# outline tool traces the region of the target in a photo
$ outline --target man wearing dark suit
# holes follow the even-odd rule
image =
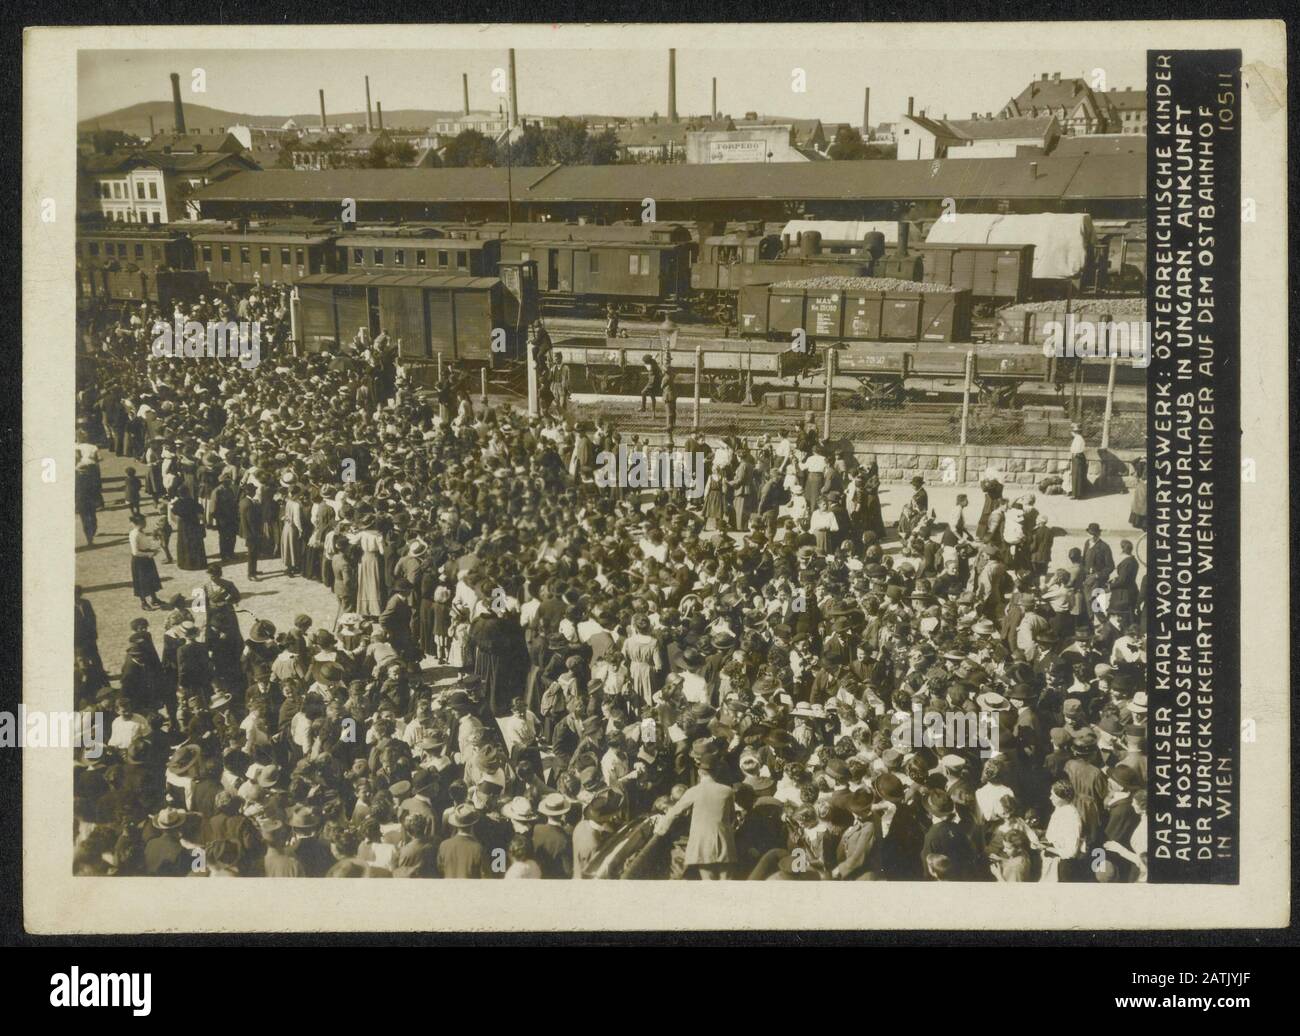
[[[379,619],[381,627],[386,631],[389,640],[399,657],[406,659],[417,658],[421,655],[414,643],[412,632],[413,610],[408,600],[411,593],[411,584],[403,580],[399,580],[394,587],[394,591]]]
[[[927,858],[934,856],[945,857],[948,862],[947,880],[972,880],[975,870],[975,850],[968,837],[962,830],[950,796],[944,791],[933,789],[924,794],[925,806],[934,821],[924,836],[921,853],[921,860],[923,867]],[[926,869],[927,877],[935,877]]]
[[[158,833],[144,846],[145,871],[152,876],[183,876],[188,872],[191,856],[180,842],[180,829],[185,819],[184,811],[165,807],[153,821]]]
[[[870,867],[877,836],[877,831],[872,819],[872,794],[865,790],[851,792],[847,799],[847,807],[853,815],[853,823],[843,832],[836,850],[836,864],[830,872],[833,880],[873,880],[875,876]]]
[[[540,811],[547,816],[547,823],[535,825],[532,833],[535,857],[541,869],[543,879],[567,879],[572,877],[573,856],[571,839],[563,824],[563,818],[569,807],[568,801],[558,792],[544,797],[539,806]]]
[[[186,629],[186,639],[177,650],[177,687],[187,695],[197,694],[206,700],[210,692],[212,681],[212,666],[208,646],[197,639],[198,630],[189,622]]]
[[[472,829],[481,814],[468,803],[460,803],[447,818],[455,833],[443,841],[437,850],[438,870],[442,877],[447,879],[488,877],[488,863],[483,846],[475,836]]]
[[[905,790],[900,779],[892,773],[885,773],[878,776],[873,784],[877,797],[874,820],[878,835],[871,867],[885,880],[900,881],[922,880],[921,852],[925,833],[913,807],[905,801]]]
[[[251,484],[247,484],[238,506],[238,514],[239,536],[245,540],[247,552],[247,574],[250,579],[256,581],[258,577],[257,564],[260,549],[263,518],[261,505],[256,498],[256,488]]]
[[[229,560],[233,557],[236,537],[240,524],[240,514],[236,494],[230,474],[224,471],[213,493],[213,519],[217,527],[220,559],[224,561]]]
[[[1106,586],[1115,566],[1111,549],[1107,543],[1100,538],[1100,528],[1097,523],[1092,523],[1087,526],[1089,537],[1084,546],[1082,568],[1084,577],[1083,586],[1086,600],[1091,608],[1091,596],[1094,588]]]

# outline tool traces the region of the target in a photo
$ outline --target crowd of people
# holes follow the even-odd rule
[[[77,708],[112,713],[107,747],[77,760],[75,869],[83,875],[1142,882],[1146,874],[1146,702],[1141,569],[1127,539],[1116,556],[1095,524],[1060,564],[1056,531],[1033,494],[1017,495],[987,472],[978,515],[963,495],[941,516],[918,478],[904,507],[885,520],[878,469],[820,438],[815,430],[710,444],[689,434],[673,448],[705,457],[705,493],[599,486],[593,474],[600,451],[648,449],[603,421],[581,422],[555,406],[536,419],[511,406],[475,406],[451,369],[433,393],[416,391],[384,342],[364,335],[332,352],[299,355],[286,343],[283,291],[225,289],[181,311],[193,320],[235,312],[271,324],[261,365],[150,356],[148,341],[158,308],[141,304],[85,322],[93,368],[78,393],[77,506],[88,543],[106,493],[98,465],[107,451],[130,461],[122,492],[131,514],[130,578],[141,607],[113,676],[101,658],[95,607],[77,588],[75,649]],[[323,607],[283,628],[237,609],[242,595],[223,567],[239,561],[250,577],[319,581]],[[159,563],[194,573],[192,593],[160,598]]]

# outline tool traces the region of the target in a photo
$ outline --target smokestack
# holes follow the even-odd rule
[[[382,131],[384,127],[382,113],[382,107],[381,102],[376,101],[376,108],[377,130]]]
[[[676,93],[675,49],[669,49],[668,91],[668,105],[667,118],[670,123],[677,123]]]
[[[863,128],[863,133],[864,137],[869,137],[870,131],[870,123],[869,119],[870,107],[870,89],[868,86],[864,91]]]
[[[186,134],[186,128],[181,95],[179,74],[171,73],[170,77],[171,81],[174,111],[175,133],[182,136]]]
[[[366,113],[366,127],[368,132],[373,130],[371,102],[369,80],[368,76],[365,77]]]
[[[319,93],[321,128],[323,133],[327,131],[327,122],[325,102],[324,91],[320,88]]]
[[[509,95],[508,128],[512,129],[518,124],[519,118],[517,95],[517,85],[515,52],[512,47],[509,51]]]
[[[911,117],[914,113],[914,98],[909,95],[907,103],[907,114]]]
[[[712,96],[711,119],[716,117],[718,113],[717,98],[717,77],[712,77]]]
[[[154,118],[151,114],[149,117],[149,129],[150,139],[152,139],[156,134]]]
[[[896,253],[899,258],[907,258],[909,253],[908,250],[910,234],[910,224],[904,220],[900,220],[897,224],[897,251]]]
[[[471,111],[469,99],[468,77],[467,73],[462,73],[463,100],[463,113],[468,116]]]

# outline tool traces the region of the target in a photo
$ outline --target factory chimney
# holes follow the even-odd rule
[[[710,116],[711,120],[717,117],[718,113],[717,96],[717,77],[712,77],[712,103]]]
[[[463,114],[468,116],[471,112],[469,98],[468,77],[467,73],[462,73],[463,100]]]
[[[870,87],[864,89],[863,132],[864,138],[869,138],[870,134],[870,123],[869,119],[870,107]]]
[[[325,103],[324,92],[321,88],[319,92],[321,129],[323,133],[327,132],[327,121]]]
[[[151,114],[149,117],[149,129],[150,139],[152,139],[156,134],[154,118]]]
[[[171,73],[170,77],[171,81],[174,111],[175,133],[181,136],[187,135],[181,96],[179,73]]]
[[[368,76],[365,77],[366,113],[366,127],[368,132],[373,131],[371,102],[369,80]]]
[[[907,112],[908,116],[912,116],[914,113],[914,98],[909,95],[907,105]]]
[[[376,113],[377,129],[381,132],[384,128],[382,110],[382,106],[381,102],[376,101]]]
[[[678,121],[676,105],[676,82],[675,49],[669,49],[668,98],[667,118],[669,123],[674,123]]]
[[[509,93],[508,128],[512,129],[518,124],[519,116],[517,94],[517,84],[515,54],[514,48],[509,49]]]

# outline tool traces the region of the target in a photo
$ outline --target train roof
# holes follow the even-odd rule
[[[280,227],[250,228],[243,232],[236,229],[229,229],[190,234],[192,239],[199,242],[242,243],[264,243],[327,244],[333,240],[334,234],[322,233],[320,228],[304,226],[300,228]]]
[[[444,288],[488,289],[501,283],[499,278],[409,273],[358,274],[354,273],[327,273],[310,275],[297,279],[296,284],[300,286],[366,286],[370,287],[397,286]]]
[[[786,163],[622,165],[513,168],[508,184],[506,168],[463,168],[314,171],[268,170],[241,172],[196,191],[196,201],[259,202],[332,202],[346,196],[361,202],[420,203],[505,202],[508,196],[521,203],[620,202],[639,205],[648,196],[660,203],[773,200],[845,200],[1013,199],[1041,201],[1139,199],[1146,197],[1146,158],[1140,153],[925,160],[878,160]]]
[[[138,223],[120,223],[116,223],[91,226],[83,224],[77,226],[76,234],[78,238],[106,237],[119,238],[137,238],[154,240],[169,239],[179,239],[187,236],[186,231],[169,225]]]
[[[667,245],[685,243],[691,239],[688,227],[674,223],[655,223],[643,225],[609,225],[557,223],[513,224],[502,240],[549,241],[584,243],[627,243]]]
[[[402,247],[425,248],[445,250],[481,250],[493,239],[469,238],[454,238],[442,236],[414,236],[384,235],[376,233],[338,235],[337,242],[340,246],[351,247],[361,246],[368,247]]]

